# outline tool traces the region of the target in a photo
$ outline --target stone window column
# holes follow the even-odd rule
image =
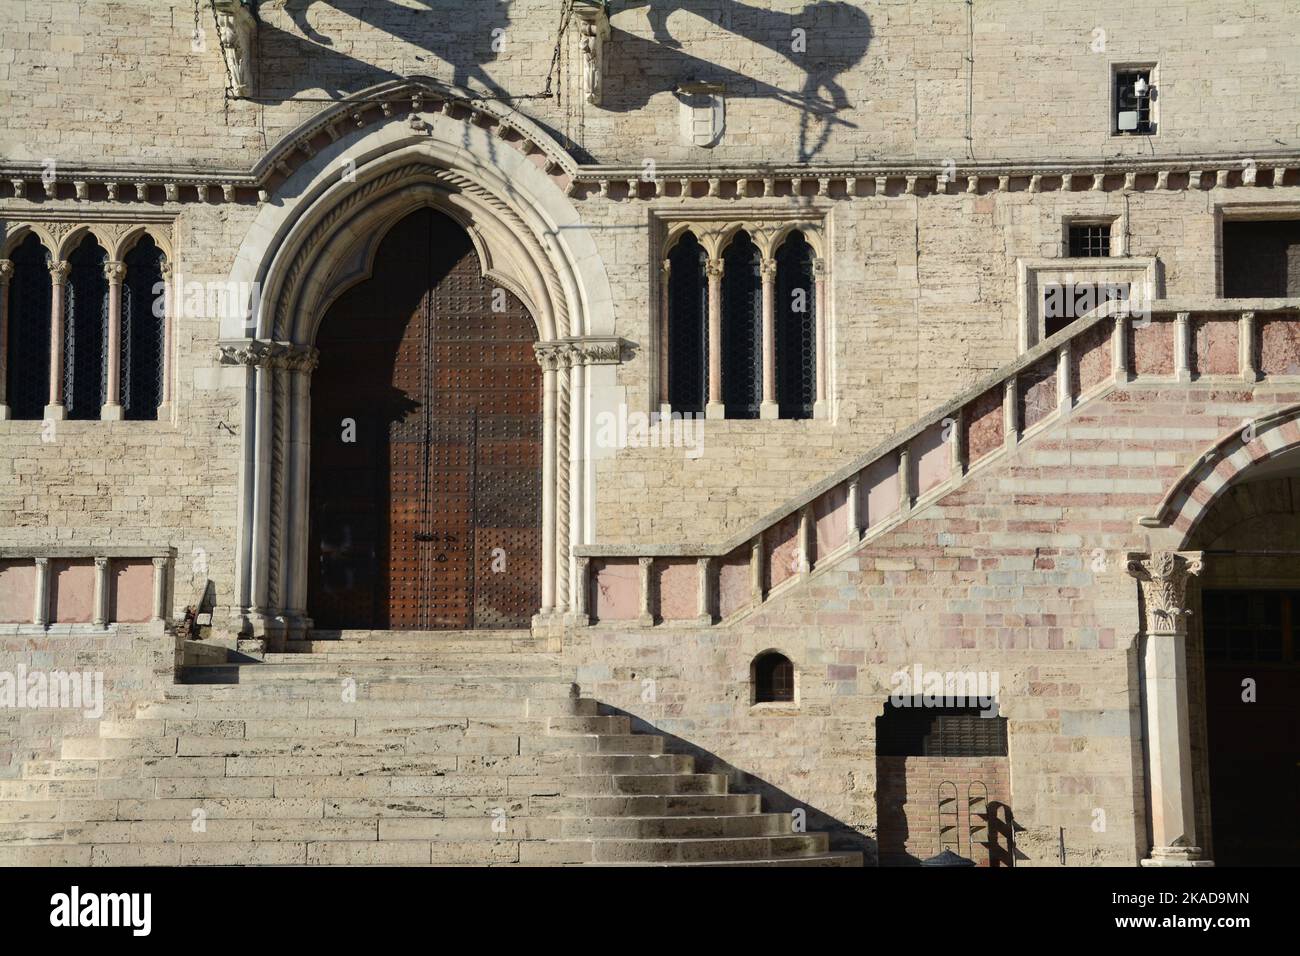
[[[65,286],[70,270],[70,264],[67,260],[51,263],[50,268],[52,288],[51,306],[49,400],[43,416],[48,420],[61,420],[67,417],[63,400],[64,362]]]
[[[153,608],[151,620],[156,621],[166,620],[168,615],[167,602],[167,575],[171,561],[170,557],[153,557],[152,562],[154,569],[153,592]]]
[[[165,261],[160,265],[163,283],[164,309],[164,335],[162,365],[162,397],[157,416],[160,422],[171,417],[173,398],[173,375],[174,329],[175,319],[173,314],[176,298],[172,289],[172,267],[170,262]]]
[[[568,368],[568,350],[565,345],[545,344],[533,347],[543,372],[542,532],[542,591],[540,613],[545,616],[554,613],[557,606],[556,567],[557,519],[556,508],[557,478],[557,431],[559,415],[559,374]]]
[[[816,390],[814,409],[814,419],[821,419],[829,417],[828,395],[828,360],[827,271],[825,259],[815,257],[812,262],[814,281],[815,323],[815,367]]]
[[[669,329],[671,293],[671,260],[663,259],[661,266],[659,308],[659,330],[658,371],[659,393],[658,403],[662,414],[667,415],[670,411],[670,373],[669,369],[670,355],[670,333]]]
[[[14,269],[12,261],[8,259],[0,259],[0,421],[9,420],[10,412],[7,402],[7,365],[8,343],[8,315],[9,285]]]
[[[721,258],[710,258],[707,264],[708,292],[708,341],[709,345],[708,368],[708,399],[706,407],[706,418],[725,419],[725,409],[722,396],[722,283],[724,265]]]
[[[1189,578],[1202,570],[1202,553],[1166,551],[1128,554],[1128,572],[1139,581],[1144,609],[1144,655],[1145,675],[1142,690],[1147,721],[1146,757],[1151,797],[1152,845],[1150,857],[1141,861],[1144,866],[1208,866],[1212,862],[1202,859],[1195,832],[1186,659],[1187,616],[1186,593]]]
[[[106,349],[106,363],[107,367],[105,397],[100,416],[101,420],[122,420],[123,410],[120,402],[121,354],[121,322],[122,282],[126,270],[125,263],[118,261],[107,261],[103,267],[108,284],[108,327]]]
[[[777,267],[775,259],[763,258],[760,265],[761,287],[762,383],[760,411],[760,419],[775,419],[779,417],[779,409],[776,396],[776,341],[775,318],[775,282]]]

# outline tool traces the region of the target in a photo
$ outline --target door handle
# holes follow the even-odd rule
[[[433,542],[437,537],[431,533],[421,532],[417,532],[414,536],[415,541],[420,542]]]

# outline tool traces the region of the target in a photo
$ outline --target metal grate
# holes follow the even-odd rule
[[[126,273],[122,288],[121,319],[121,400],[125,417],[130,420],[156,420],[158,407],[162,403],[165,330],[162,284],[163,253],[149,236],[144,236],[125,257]]]
[[[28,236],[11,255],[14,269],[10,282],[8,310],[7,400],[12,418],[20,420],[38,420],[42,418],[49,393],[51,291],[50,255],[34,234]]]
[[[780,417],[796,419],[812,418],[816,396],[816,300],[813,267],[813,251],[801,232],[794,231],[783,243],[776,255],[776,391]]]
[[[707,395],[708,341],[707,323],[708,307],[708,289],[706,271],[707,254],[694,235],[688,231],[670,251],[668,354],[668,400],[674,411],[703,413]]]
[[[1152,115],[1151,69],[1146,69],[1117,71],[1115,81],[1116,101],[1115,106],[1114,131],[1137,135],[1148,135],[1155,132]],[[1120,113],[1136,112],[1136,126],[1132,129],[1120,130]],[[1147,91],[1140,95],[1135,91],[1139,78],[1147,85]]]
[[[722,300],[722,390],[727,418],[758,418],[762,391],[762,334],[760,252],[746,231],[737,233],[723,255],[724,265]]]
[[[104,402],[107,358],[106,349],[108,318],[108,285],[104,270],[107,254],[92,236],[87,236],[69,258],[70,274],[65,290],[64,401],[67,417],[76,420],[98,419]]]
[[[758,657],[754,663],[755,703],[794,701],[794,670],[792,662],[781,653],[769,652]]]
[[[886,705],[885,713],[877,719],[877,754],[884,756],[931,756],[954,757],[1007,755],[1007,719],[999,716],[985,716],[979,708],[934,707],[895,707],[892,703]]]
[[[1110,253],[1111,223],[1078,223],[1069,225],[1069,256],[1074,257],[1108,257]]]

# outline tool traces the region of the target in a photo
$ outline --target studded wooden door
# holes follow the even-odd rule
[[[541,503],[540,370],[533,354],[534,326],[522,304],[509,292],[482,277],[478,257],[465,231],[443,215],[425,209],[404,219],[381,243],[372,277],[344,295],[330,310],[317,337],[322,360],[313,380],[312,517],[310,611],[318,627],[427,629],[525,626],[540,603]]]

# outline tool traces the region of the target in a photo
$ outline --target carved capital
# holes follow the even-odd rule
[[[571,350],[571,364],[585,366],[619,364],[624,361],[627,350],[627,343],[616,337],[583,337],[566,339],[565,342]]]
[[[571,347],[564,343],[540,343],[534,346],[534,351],[538,361],[544,371],[557,371],[569,367],[571,356]]]
[[[6,259],[0,259],[0,285],[7,284],[12,276],[14,269],[12,260]]]
[[[66,280],[71,268],[70,263],[66,260],[54,261],[49,264],[49,270],[53,281],[55,285],[62,285]]]
[[[104,274],[106,279],[111,283],[120,283],[125,275],[126,267],[124,262],[111,260],[104,263]]]
[[[1159,551],[1153,554],[1131,553],[1127,556],[1127,571],[1140,583],[1145,611],[1145,630],[1147,634],[1185,635],[1190,611],[1186,605],[1187,580],[1201,571],[1203,565],[1202,552]]]
[[[718,258],[709,258],[706,264],[706,272],[709,278],[716,278],[720,279],[724,273],[724,264],[722,259]]]
[[[774,278],[777,271],[777,264],[775,259],[767,258],[763,258],[760,264],[760,275],[765,279]]]

